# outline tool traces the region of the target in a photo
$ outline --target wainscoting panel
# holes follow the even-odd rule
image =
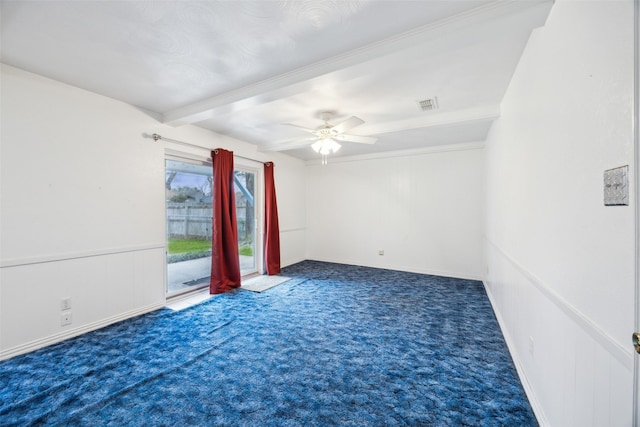
[[[590,320],[495,245],[488,241],[486,248],[489,270],[485,286],[524,386],[541,426],[631,426],[632,408],[633,356],[631,348],[626,349],[600,329]]]
[[[164,281],[165,262],[164,247],[156,245],[145,249],[120,250],[88,256],[77,256],[39,262],[28,261],[24,263],[14,262],[9,266],[0,268],[0,360],[27,352],[135,315],[163,307],[165,302]],[[63,312],[72,314],[72,324],[61,326],[61,300],[65,298],[71,298],[71,308]]]
[[[294,228],[286,228],[280,230],[281,263],[282,268],[302,261],[307,258],[305,257],[306,247],[306,227],[296,227]]]

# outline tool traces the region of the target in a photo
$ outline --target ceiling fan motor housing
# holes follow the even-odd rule
[[[320,112],[320,118],[325,122],[325,126],[329,120],[333,117],[334,113],[330,111]]]
[[[316,133],[318,137],[322,139],[326,138],[330,138],[334,136],[337,132],[333,131],[327,124],[327,127],[324,127],[320,129]]]

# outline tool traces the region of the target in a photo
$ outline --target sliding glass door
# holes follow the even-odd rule
[[[236,202],[236,215],[238,226],[238,241],[241,275],[244,276],[257,272],[256,259],[256,200],[255,196],[256,180],[256,175],[255,171],[237,168],[234,172],[234,178]]]
[[[171,296],[208,286],[211,272],[212,198],[212,167],[210,162],[179,158],[167,157],[165,165],[166,225],[167,245],[167,294]],[[234,172],[234,183],[240,264],[242,277],[258,272],[256,257],[258,248],[256,244],[257,223],[256,218],[256,206],[257,170],[239,167]]]

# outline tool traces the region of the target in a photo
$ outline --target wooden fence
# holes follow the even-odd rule
[[[186,203],[167,202],[167,231],[170,238],[211,240],[212,213],[212,204],[206,203],[184,202]],[[246,238],[246,229],[243,209],[237,209],[238,236],[240,241]]]

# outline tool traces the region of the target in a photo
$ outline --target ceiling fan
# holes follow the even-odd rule
[[[314,135],[313,137],[300,140],[298,142],[316,141],[310,145],[312,149],[323,156],[322,163],[326,165],[326,156],[339,150],[341,146],[337,141],[345,141],[366,144],[372,144],[376,142],[377,138],[367,136],[351,135],[344,133],[355,127],[364,124],[363,120],[355,116],[353,116],[335,125],[328,124],[334,114],[332,111],[321,112],[320,117],[325,123],[316,129],[310,129],[292,124],[285,125],[297,128]]]

